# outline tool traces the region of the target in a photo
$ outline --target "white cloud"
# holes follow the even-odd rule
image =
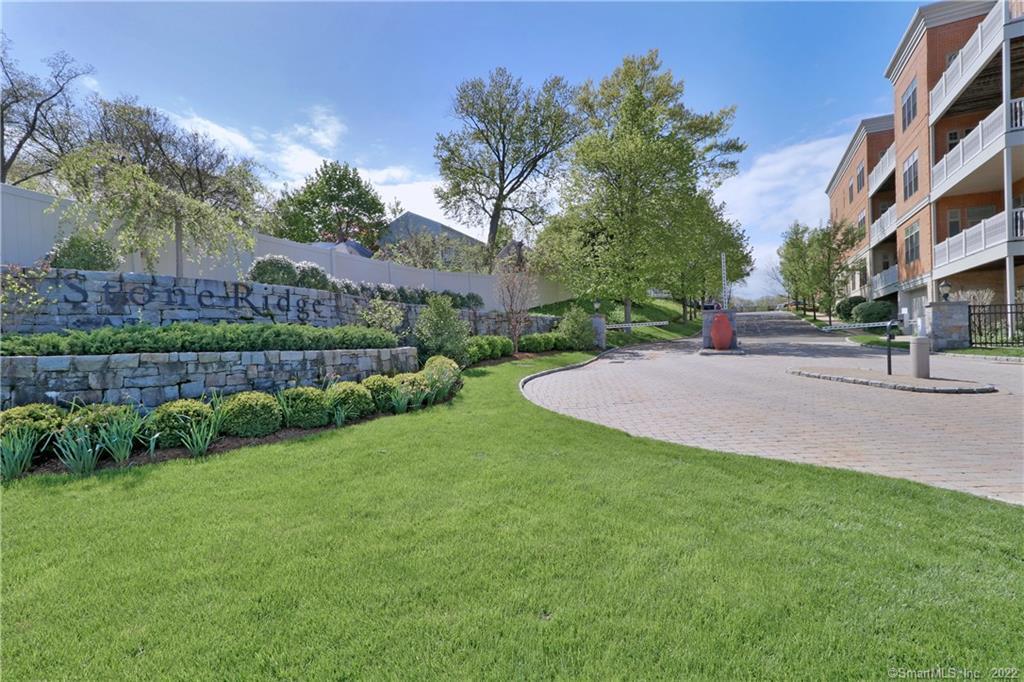
[[[278,177],[278,181],[270,184],[278,187],[283,184],[287,184],[293,187],[301,183],[306,177],[314,172],[324,161],[328,159],[315,150],[284,138],[275,138],[278,144],[265,158],[265,162],[270,165]]]
[[[98,79],[91,75],[85,75],[81,77],[81,84],[87,89],[98,94],[102,92],[100,83]]]
[[[377,169],[367,168],[360,168],[359,171],[362,176],[373,183],[397,183],[408,182],[414,178],[415,174],[409,167],[401,165],[395,165]]]
[[[185,115],[170,113],[172,120],[180,126],[200,134],[208,136],[236,155],[252,157],[258,156],[260,151],[254,142],[241,131],[220,125],[189,110]]]
[[[301,140],[325,151],[333,151],[338,144],[341,137],[347,132],[347,128],[340,119],[325,107],[319,106],[312,108],[309,112],[310,120],[308,124],[296,124],[285,136]]]
[[[728,215],[739,221],[750,237],[756,259],[755,270],[744,286],[737,288],[736,293],[746,297],[756,297],[774,292],[776,288],[767,277],[767,270],[774,261],[781,234],[794,220],[814,226],[827,218],[829,207],[825,189],[849,142],[849,134],[814,139],[787,146],[758,156],[749,169],[726,181],[717,192],[717,199],[726,202]]]

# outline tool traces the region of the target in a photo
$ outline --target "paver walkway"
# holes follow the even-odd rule
[[[855,367],[885,371],[885,350],[856,346],[819,330],[787,313],[739,314],[738,335],[746,355],[698,356],[696,340],[620,349],[585,367],[538,377],[523,388],[528,399],[548,409],[638,435],[711,449],[849,469],[902,478],[1024,505],[1024,367],[980,359],[931,356],[932,377],[996,384],[1000,392],[974,395],[946,395],[902,392],[787,375],[789,367]],[[893,353],[894,374],[909,374],[909,355]]]

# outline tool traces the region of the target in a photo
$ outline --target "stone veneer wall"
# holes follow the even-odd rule
[[[413,346],[386,349],[283,351],[135,353],[106,355],[50,356],[14,356],[0,358],[0,401],[4,407],[34,402],[66,404],[72,401],[141,404],[148,408],[177,398],[197,398],[210,391],[227,394],[248,390],[274,391],[297,385],[318,385],[326,379],[361,380],[371,375],[417,371],[417,353]]]
[[[139,322],[160,325],[181,321],[216,323],[221,321],[299,323],[330,327],[342,324],[362,324],[358,314],[370,302],[365,297],[301,288],[245,282],[182,278],[134,273],[52,270],[37,282],[36,289],[48,302],[27,312],[18,309],[17,301],[9,304],[2,311],[3,331],[33,333],[117,326]],[[462,308],[459,315],[470,324],[474,334],[506,334],[507,328],[503,313],[495,311],[483,313]],[[527,333],[551,331],[559,318],[554,316],[532,316]],[[411,329],[424,306],[398,303],[406,311],[405,329]]]
[[[931,346],[933,351],[968,348],[970,344],[970,326],[969,303],[957,301],[935,301],[926,305],[925,310],[926,327],[931,340]]]

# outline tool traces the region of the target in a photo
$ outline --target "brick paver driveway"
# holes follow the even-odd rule
[[[902,478],[1024,505],[1024,366],[978,359],[932,356],[932,377],[993,383],[1000,389],[996,394],[944,395],[913,393],[787,375],[788,367],[855,367],[885,371],[885,350],[863,348],[819,331],[787,313],[740,314],[737,332],[746,355],[702,356],[695,353],[699,343],[690,340],[623,349],[607,355],[585,367],[540,377],[527,383],[523,391],[532,402],[557,412],[643,436],[711,449],[849,469]],[[909,373],[908,354],[894,352],[894,374]]]

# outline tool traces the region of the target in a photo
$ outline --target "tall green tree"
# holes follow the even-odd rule
[[[488,227],[487,244],[492,253],[501,245],[496,243],[502,223],[516,227],[539,225],[547,213],[550,182],[558,173],[561,163],[560,153],[580,135],[583,126],[574,106],[575,90],[560,77],[548,78],[538,90],[528,86],[503,68],[497,68],[485,79],[475,77],[458,85],[451,110],[461,127],[450,133],[436,135],[434,155],[438,163],[442,183],[434,192],[446,214],[467,224],[482,223]]]
[[[388,214],[384,202],[370,183],[362,178],[355,167],[335,161],[326,161],[295,191],[286,191],[275,207],[279,220],[274,232],[277,236],[301,242],[330,241],[353,239],[372,249],[376,249],[380,238],[388,223]]]
[[[744,147],[737,140],[725,138],[733,111],[697,116],[682,103],[683,84],[662,68],[656,51],[637,57],[629,57],[597,86],[588,83],[580,90],[580,109],[587,117],[590,132],[573,145],[569,175],[562,187],[563,213],[551,219],[537,242],[541,262],[579,296],[622,299],[629,322],[632,301],[646,298],[649,289],[671,286],[691,261],[711,258],[707,248],[715,248],[714,260],[738,230],[710,203],[710,189],[736,168],[731,155]]]
[[[182,276],[186,249],[192,258],[225,255],[252,247],[253,233],[265,216],[258,201],[263,189],[251,160],[235,158],[208,136],[179,128],[157,109],[137,105],[133,100],[99,101],[94,108],[89,144],[60,158],[56,168],[59,187],[77,201],[64,214],[80,226],[113,235],[120,255],[141,253],[149,271],[155,270],[160,251],[168,242],[175,246],[176,274]]]
[[[833,310],[844,292],[849,274],[857,267],[857,262],[849,256],[862,237],[862,233],[854,224],[844,221],[830,221],[824,225],[811,231],[808,238],[809,272],[811,280],[810,284],[827,312],[829,324],[831,324]]]
[[[778,274],[782,284],[791,300],[803,304],[805,310],[807,300],[813,296],[813,281],[810,266],[810,253],[809,238],[810,228],[796,221],[782,234],[783,242],[777,250],[779,259]]]

